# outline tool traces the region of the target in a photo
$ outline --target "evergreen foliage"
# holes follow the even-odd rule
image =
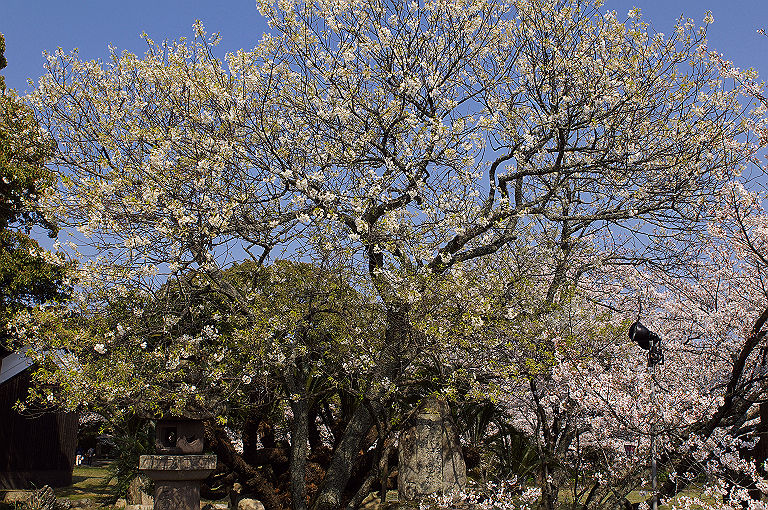
[[[53,149],[52,143],[43,133],[36,122],[33,111],[21,101],[15,91],[5,88],[4,81],[0,81],[0,324],[5,325],[15,313],[31,305],[63,299],[67,294],[66,266],[58,259],[45,252],[29,234],[34,226],[45,228],[52,239],[57,233],[57,226],[42,214],[41,202],[55,188],[56,178],[54,172],[45,165]],[[0,33],[0,70],[8,63],[4,57],[5,41]]]

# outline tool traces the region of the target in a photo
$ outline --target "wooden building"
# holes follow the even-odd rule
[[[44,485],[55,486],[66,486],[72,484],[72,472],[77,444],[78,421],[77,413],[47,413],[33,417],[22,415],[14,409],[15,404],[26,397],[31,383],[32,364],[22,351],[9,352],[0,350],[0,489],[22,489]]]

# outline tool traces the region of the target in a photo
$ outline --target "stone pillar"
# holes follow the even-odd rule
[[[216,469],[216,455],[142,455],[139,460],[139,469],[155,483],[154,498],[154,510],[200,510],[200,481],[206,478]]]
[[[462,490],[466,485],[466,468],[455,427],[452,421],[449,406],[445,400],[434,397],[430,397],[423,402],[412,426],[401,433],[399,445],[398,490],[400,501],[407,501],[438,493],[445,494]]]

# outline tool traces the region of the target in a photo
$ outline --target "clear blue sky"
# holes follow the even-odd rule
[[[135,52],[143,52],[142,30],[156,40],[171,39],[191,35],[191,27],[195,19],[202,19],[209,32],[219,31],[222,35],[221,54],[241,48],[252,48],[267,28],[252,0],[3,0],[0,4],[0,32],[6,36],[8,67],[2,71],[9,86],[22,92],[27,90],[27,78],[35,79],[43,73],[41,52],[45,49],[52,50],[59,46],[66,50],[78,47],[82,59],[101,58],[108,56],[107,44]],[[675,19],[683,13],[700,22],[707,10],[711,10],[716,22],[710,28],[710,47],[719,51],[741,68],[755,67],[764,76],[768,76],[768,38],[756,34],[757,28],[768,28],[768,0],[605,0],[604,10],[615,9],[622,20],[632,5],[640,7],[646,20],[650,21],[657,31],[670,33]]]
[[[208,32],[220,32],[222,36],[221,54],[243,48],[251,48],[256,45],[267,27],[257,8],[254,0],[0,0],[0,32],[5,35],[8,66],[1,72],[6,78],[7,86],[22,92],[28,89],[27,78],[36,79],[44,73],[42,51],[61,47],[67,51],[77,47],[82,59],[106,58],[109,53],[108,44],[140,54],[145,51],[146,45],[140,36],[144,31],[156,41],[192,36],[192,25],[197,18],[202,20]]]

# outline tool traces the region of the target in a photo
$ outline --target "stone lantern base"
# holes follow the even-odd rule
[[[217,459],[215,455],[142,455],[139,460],[139,469],[155,483],[154,500],[154,510],[200,510],[200,481],[206,478],[215,470]]]

